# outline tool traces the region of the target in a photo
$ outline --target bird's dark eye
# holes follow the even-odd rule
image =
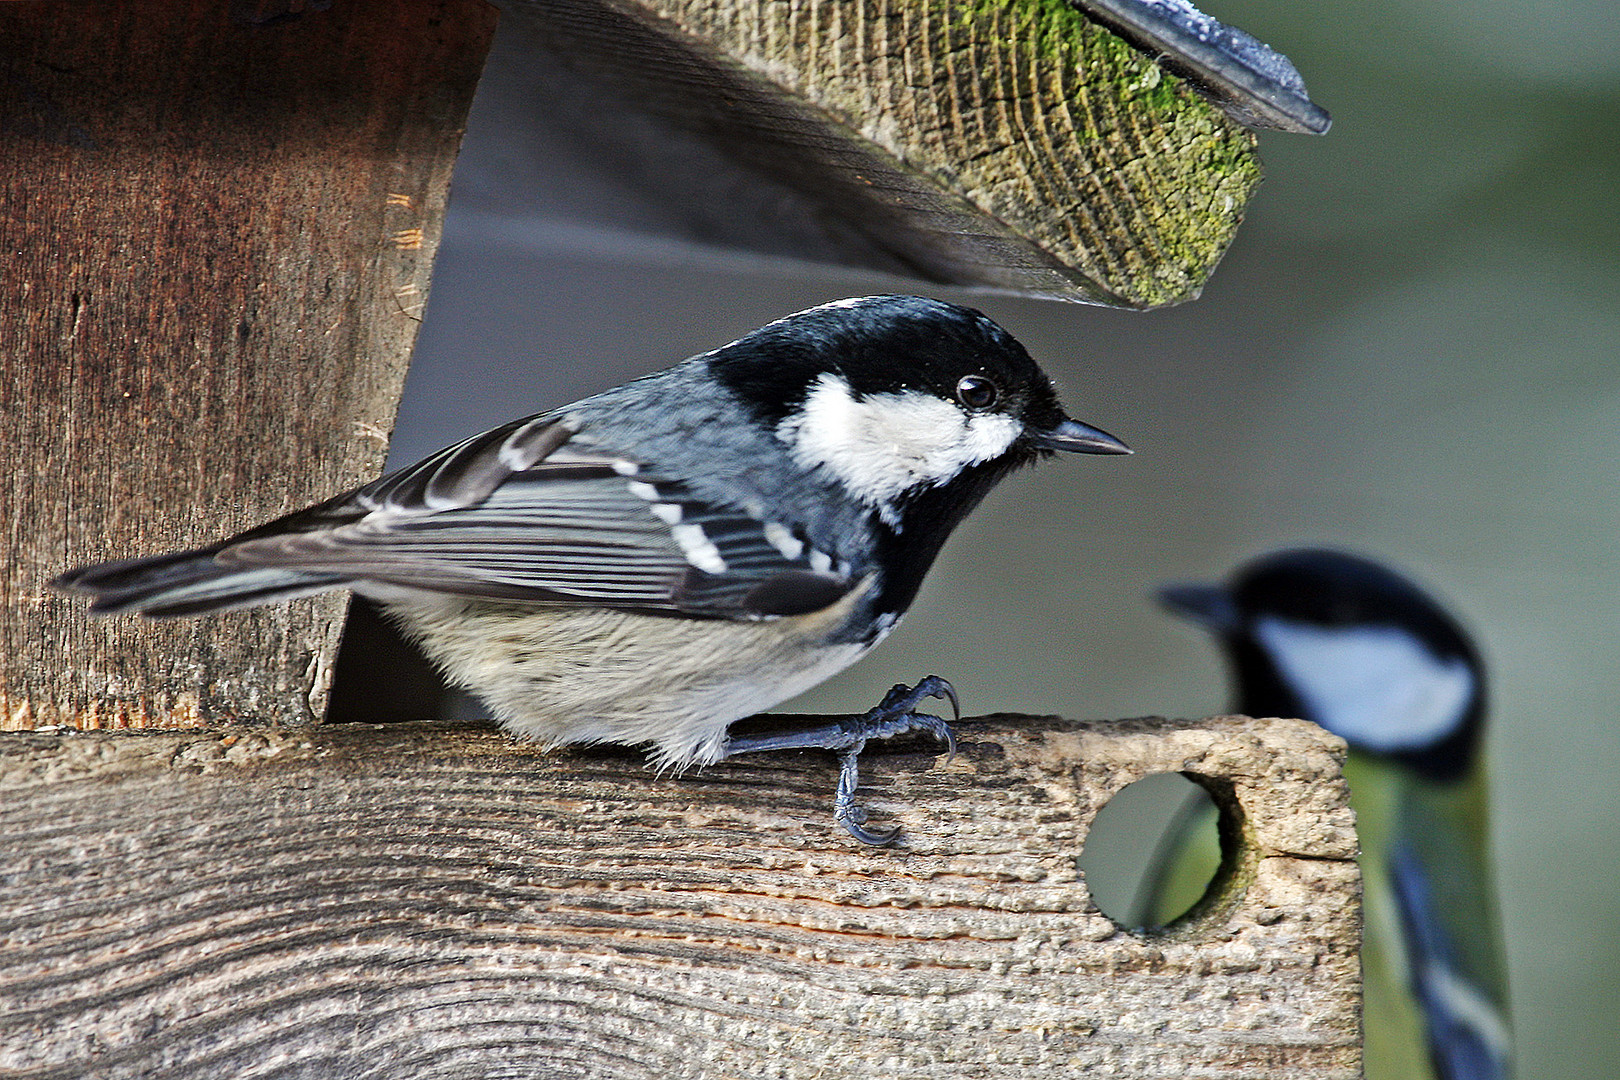
[[[961,403],[969,408],[979,410],[986,409],[995,404],[999,395],[996,385],[987,378],[977,375],[967,375],[960,379],[956,387],[956,396]]]

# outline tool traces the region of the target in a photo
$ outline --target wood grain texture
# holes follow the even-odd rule
[[[564,61],[597,74],[643,107],[714,142],[734,159],[816,204],[819,214],[866,238],[870,246],[847,246],[848,261],[943,282],[998,287],[1039,295],[1132,307],[1151,307],[1193,299],[1225,250],[1259,178],[1254,137],[1152,61],[1060,0],[600,0],[503,0],[506,10],[527,20]],[[641,149],[650,160],[665,161],[659,142]]]
[[[230,718],[320,716],[346,599],[342,595],[224,617],[227,622],[86,620],[81,602],[49,594],[45,581],[74,565],[198,545],[370,479],[380,467],[425,298],[454,156],[495,17],[483,0],[348,0],[332,5],[174,0],[160,3],[0,3],[0,303],[0,439],[11,463],[0,486],[0,728],[190,726]]]
[[[1081,724],[1048,718],[994,717],[961,723],[962,752],[947,765],[923,744],[871,752],[864,769],[870,806],[907,830],[900,849],[865,849],[829,821],[834,766],[828,754],[767,755],[682,777],[654,777],[631,751],[604,749],[547,755],[476,725],[416,724],[170,734],[17,734],[0,741],[0,815],[8,845],[0,898],[0,1075],[35,1077],[965,1077],[1032,1076],[1357,1078],[1359,885],[1339,740],[1299,721],[1234,719]],[[1217,893],[1163,936],[1123,932],[1093,907],[1075,862],[1097,809],[1128,782],[1158,771],[1185,771],[1214,792],[1234,843]]]

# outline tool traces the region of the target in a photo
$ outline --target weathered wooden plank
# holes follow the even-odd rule
[[[426,294],[453,160],[496,13],[480,0],[346,0],[334,5],[177,0],[161,3],[0,3],[0,378],[0,435],[9,463],[0,492],[0,728],[185,726],[238,717],[320,717],[345,601],[342,595],[197,623],[87,620],[80,604],[47,593],[44,582],[73,565],[203,543],[372,477],[380,466]]]
[[[1253,136],[1145,55],[1086,18],[1065,0],[848,0],[783,3],[766,0],[502,0],[561,61],[598,80],[574,108],[595,139],[610,141],[619,181],[655,189],[722,238],[779,228],[788,238],[779,249],[948,282],[1131,307],[1153,307],[1194,298],[1230,242],[1260,175]],[[759,198],[712,157],[670,153],[673,129],[698,134],[766,190]],[[627,101],[668,123],[669,131],[619,119]],[[809,207],[777,212],[768,203],[792,192]],[[571,88],[551,80],[541,92],[565,96]]]
[[[8,842],[0,905],[0,1073],[31,1077],[782,1077],[1045,1076],[1357,1078],[1359,894],[1353,827],[1340,774],[1344,744],[1309,724],[1244,718],[1080,724],[1048,718],[994,717],[961,724],[962,752],[946,765],[927,746],[871,751],[864,769],[872,807],[907,830],[903,848],[866,849],[830,822],[831,756],[809,753],[726,763],[686,777],[653,777],[632,752],[609,748],[547,755],[484,727],[420,724],[166,734],[23,734],[0,740],[0,826]],[[1223,883],[1202,909],[1160,937],[1120,930],[1093,907],[1075,862],[1097,809],[1124,784],[1157,771],[1185,771],[1203,781],[1227,810],[1231,849]]]

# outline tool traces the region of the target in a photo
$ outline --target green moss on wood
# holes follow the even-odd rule
[[[1032,80],[1055,80],[1073,123],[1074,150],[1068,166],[1075,176],[1098,178],[1075,186],[1081,200],[1073,216],[1120,214],[1120,192],[1131,190],[1129,238],[1122,259],[1086,268],[1142,308],[1174,303],[1194,297],[1232,239],[1243,210],[1261,178],[1254,134],[1232,120],[1179,77],[1163,69],[1149,56],[1089,18],[1067,0],[936,0],[959,41],[991,40],[1026,54],[1028,66],[1019,74]],[[1012,96],[1028,92],[1028,84],[1012,85],[1004,67],[999,74],[986,69],[983,78],[1004,80],[984,92]],[[1082,251],[1101,250],[1093,238],[1071,246]],[[1102,177],[1123,170],[1131,177],[1116,184]]]

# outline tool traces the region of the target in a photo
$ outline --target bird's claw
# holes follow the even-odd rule
[[[839,756],[840,772],[834,806],[834,820],[862,843],[880,847],[894,842],[900,836],[900,828],[879,832],[865,828],[868,812],[854,801],[859,782],[858,758],[869,739],[886,739],[917,731],[926,732],[947,745],[949,763],[958,748],[950,725],[937,716],[913,711],[926,698],[938,698],[951,702],[954,719],[961,717],[957,695],[947,680],[930,674],[912,688],[900,683],[892,688],[877,707],[864,714],[830,721],[820,718],[809,718],[816,722],[763,732],[729,734],[721,757],[731,757],[745,753],[810,748],[832,750]]]
[[[949,681],[937,675],[927,675],[912,688],[902,684],[895,684],[876,708],[870,711],[866,717],[887,713],[910,713],[924,700],[931,697],[948,700],[952,706],[954,720],[960,720],[960,708],[958,696]]]
[[[834,820],[860,841],[872,846],[885,846],[897,840],[901,830],[898,826],[884,832],[877,832],[863,827],[869,816],[867,810],[853,801],[858,784],[858,771],[857,760],[861,747],[857,746],[840,753],[840,774],[834,806]]]
[[[940,676],[928,675],[913,687],[898,683],[888,692],[877,707],[843,725],[852,739],[852,743],[840,751],[840,776],[834,807],[834,819],[861,842],[874,846],[884,846],[895,841],[900,835],[899,827],[882,833],[866,829],[867,811],[854,801],[859,782],[858,757],[868,739],[894,737],[914,731],[925,731],[947,745],[947,765],[957,750],[954,732],[942,718],[913,711],[924,700],[931,697],[950,701],[955,719],[960,719],[959,701],[952,685]]]

